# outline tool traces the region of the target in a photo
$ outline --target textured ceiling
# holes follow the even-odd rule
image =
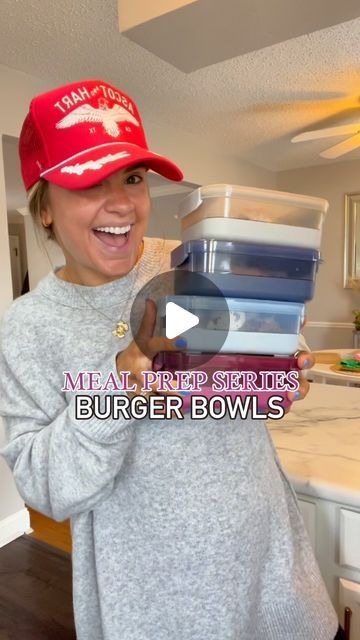
[[[329,163],[318,156],[320,151],[337,142],[337,138],[294,145],[290,141],[291,137],[305,129],[360,120],[360,18],[290,40],[186,74],[118,34],[117,0],[64,0],[57,2],[42,0],[2,0],[0,6],[0,63],[45,79],[49,87],[79,79],[99,77],[116,84],[136,100],[145,122],[156,121],[213,140],[223,154],[274,170]],[[344,156],[347,161],[360,157],[360,150]]]

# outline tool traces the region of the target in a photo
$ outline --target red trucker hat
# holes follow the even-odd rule
[[[19,143],[22,177],[27,191],[41,178],[67,189],[80,189],[92,186],[116,171],[132,165],[141,164],[171,180],[182,181],[183,175],[179,168],[168,159],[149,150],[139,112],[134,102],[120,90],[100,80],[87,80],[69,84],[37,96],[31,102],[29,111],[23,124]]]

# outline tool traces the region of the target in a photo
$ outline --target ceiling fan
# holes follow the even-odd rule
[[[320,153],[320,156],[329,159],[335,159],[359,147],[360,147],[360,122],[355,123],[308,131],[295,136],[291,140],[293,143],[309,141],[338,136],[352,135],[342,142],[335,145]]]

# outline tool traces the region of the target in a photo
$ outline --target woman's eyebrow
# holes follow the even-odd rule
[[[137,169],[138,169],[142,168],[146,170],[148,168],[143,164],[139,164],[128,168],[128,169],[125,170],[125,173],[128,173]]]

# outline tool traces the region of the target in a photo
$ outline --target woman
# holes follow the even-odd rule
[[[189,415],[180,420],[75,418],[75,395],[64,383],[63,371],[70,372],[74,381],[80,371],[130,373],[137,393],[141,390],[141,371],[151,369],[151,358],[161,349],[175,349],[184,345],[153,335],[156,309],[149,301],[136,343],[131,339],[128,323],[133,296],[153,277],[169,268],[170,242],[144,239],[151,207],[145,171],[149,168],[175,181],[183,177],[176,165],[148,150],[137,107],[125,94],[102,81],[84,81],[62,87],[33,99],[20,139],[21,166],[31,212],[62,248],[66,262],[62,268],[43,279],[33,291],[13,303],[2,324],[1,413],[5,419],[8,443],[1,452],[12,469],[20,492],[27,504],[57,520],[71,518],[75,622],[78,640],[333,640],[339,625],[316,566],[293,491],[281,468],[264,423],[257,420],[192,421]],[[106,394],[119,395],[119,390],[96,391],[102,403]],[[307,394],[307,381],[302,380],[300,398]],[[300,356],[300,364],[312,362],[308,354]]]

